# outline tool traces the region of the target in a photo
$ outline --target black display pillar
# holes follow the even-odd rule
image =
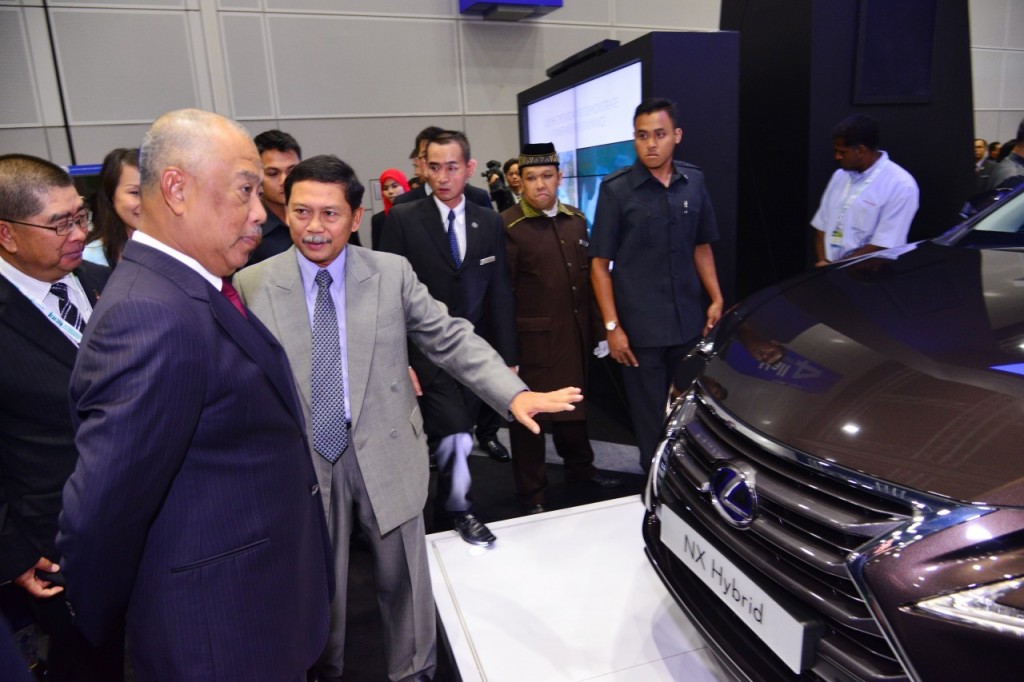
[[[721,29],[740,32],[740,96],[739,197],[737,232],[737,289],[741,296],[808,269],[813,261],[810,221],[833,169],[831,129],[850,113],[866,113],[880,122],[883,149],[916,178],[921,191],[921,205],[909,235],[912,241],[939,235],[955,223],[958,210],[973,191],[973,109],[967,0],[722,0]]]

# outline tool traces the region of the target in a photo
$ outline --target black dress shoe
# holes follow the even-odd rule
[[[466,543],[482,546],[489,546],[495,542],[496,536],[473,514],[469,512],[453,516],[453,525],[454,529]]]
[[[510,454],[503,444],[499,442],[496,438],[491,438],[480,444],[481,448],[486,451],[490,458],[499,462],[508,462],[512,459]]]
[[[547,511],[543,504],[537,504],[524,506],[524,511],[526,515],[531,515],[543,513]]]
[[[591,479],[571,481],[572,485],[583,486],[590,486],[605,489],[610,489],[622,486],[623,482],[621,478],[610,476],[597,472]]]

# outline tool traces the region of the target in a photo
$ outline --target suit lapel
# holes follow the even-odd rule
[[[478,205],[467,200],[465,213],[466,231],[466,239],[467,241],[464,262],[472,262],[480,259],[481,249],[480,243],[481,239],[481,233],[479,227],[481,219],[481,209]]]
[[[352,413],[350,417],[355,426],[358,422],[362,403],[367,392],[369,376],[377,330],[380,273],[371,268],[363,252],[358,249],[349,249],[346,266],[346,341],[348,362],[350,402]]]
[[[124,252],[124,259],[132,260],[166,278],[191,298],[206,302],[215,321],[253,361],[265,374],[300,424],[305,423],[301,408],[297,401],[292,377],[287,373],[281,346],[265,326],[250,312],[248,319],[240,315],[228,299],[217,291],[199,274],[170,256],[150,247],[130,241]]]
[[[267,293],[271,303],[274,325],[278,332],[278,336],[287,355],[305,413],[309,413],[311,408],[311,324],[308,318],[307,305],[297,261],[292,259],[281,259],[281,266],[270,271],[272,275],[268,278]]]
[[[73,343],[44,316],[29,299],[5,278],[0,275],[0,324],[5,324],[16,334],[25,338],[27,343],[50,355],[70,368],[74,366],[77,350]]]

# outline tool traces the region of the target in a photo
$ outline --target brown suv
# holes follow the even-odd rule
[[[650,560],[679,603],[701,629],[719,658],[740,678],[755,680],[970,680],[1015,678],[1024,657],[1024,186],[1019,186],[940,238],[826,268],[761,292],[733,309],[683,363],[679,387],[648,484],[643,532]]]

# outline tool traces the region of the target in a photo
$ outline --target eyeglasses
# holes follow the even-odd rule
[[[83,211],[73,216],[60,221],[57,225],[44,225],[31,223],[10,219],[0,218],[0,220],[7,222],[40,228],[53,231],[59,236],[67,236],[76,227],[84,231],[88,231],[92,216],[91,211]]]

